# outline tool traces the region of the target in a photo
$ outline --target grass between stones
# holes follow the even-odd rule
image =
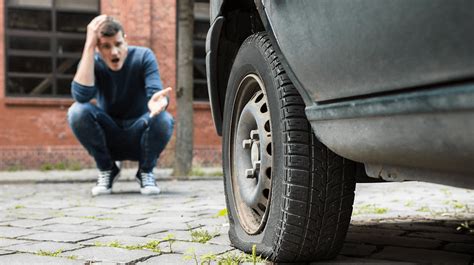
[[[150,250],[157,253],[161,253],[162,252],[159,246],[160,243],[164,242],[168,242],[169,252],[173,253],[172,245],[176,240],[175,241],[175,236],[173,234],[169,234],[162,240],[154,240],[150,241],[145,244],[129,245],[122,244],[118,241],[114,241],[107,243],[95,242],[95,246],[106,247],[110,247],[121,248],[131,250]]]
[[[256,245],[252,245],[252,254],[240,253],[241,254],[231,253],[227,253],[219,255],[213,253],[209,253],[202,255],[198,257],[195,252],[195,248],[189,248],[183,256],[183,259],[188,261],[193,260],[196,265],[208,265],[212,264],[225,265],[232,265],[244,263],[259,264],[266,264],[267,260],[262,258],[259,254],[259,256],[256,255]]]
[[[217,232],[218,231],[211,233],[204,229],[196,229],[190,231],[191,235],[191,240],[192,242],[201,243],[205,243],[217,236],[221,234]]]
[[[160,251],[159,245],[161,242],[157,240],[149,241],[149,242],[145,244],[130,245],[126,245],[122,244],[117,241],[113,241],[108,243],[103,244],[105,243],[96,242],[94,246],[106,247],[110,247],[121,248],[129,250],[150,250],[157,253],[161,253],[161,249]]]
[[[353,215],[368,214],[384,214],[388,212],[388,208],[376,207],[375,204],[365,204],[365,205],[355,206],[353,211]]]
[[[57,257],[61,257],[63,256],[59,256],[63,251],[64,250],[60,249],[56,251],[48,251],[40,250],[34,253],[37,255],[42,256]],[[69,255],[71,256],[67,256],[65,257],[72,260],[76,260],[77,258],[77,256],[73,255]]]
[[[225,208],[219,211],[219,212],[212,216],[212,218],[227,217],[228,213],[227,208]]]
[[[78,218],[90,219],[94,220],[101,221],[113,220],[113,218],[105,218],[105,217],[103,218],[95,216],[81,216]]]

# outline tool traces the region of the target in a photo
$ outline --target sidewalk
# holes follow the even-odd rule
[[[138,185],[133,180],[135,169],[125,170],[120,182],[115,183],[113,195],[90,197],[90,188],[94,185],[96,170],[85,170],[73,172],[59,171],[38,172],[34,171],[12,172],[0,172],[0,264],[195,264],[210,259],[215,265],[220,257],[237,261],[237,257],[244,254],[230,245],[227,234],[229,226],[225,211],[222,177],[206,175],[199,180],[172,180],[167,170],[157,171],[162,192],[159,196],[149,197],[140,195]],[[474,260],[474,234],[461,227],[465,221],[474,220],[474,191],[418,182],[358,184],[351,225],[341,253],[336,260],[313,264],[417,264],[421,263],[438,264],[472,264]]]

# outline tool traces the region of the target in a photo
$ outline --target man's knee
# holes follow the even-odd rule
[[[67,116],[69,124],[72,127],[85,121],[85,119],[86,119],[90,118],[93,112],[93,105],[90,103],[82,103],[76,102],[69,108]]]
[[[172,135],[174,127],[174,120],[172,116],[167,112],[165,111],[149,119],[149,129],[151,134],[156,136],[162,139],[165,138],[168,140]]]

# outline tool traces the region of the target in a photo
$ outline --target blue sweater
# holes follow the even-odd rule
[[[149,111],[147,106],[147,102],[155,92],[162,90],[162,84],[159,73],[157,62],[153,53],[150,49],[144,47],[128,46],[128,54],[123,66],[119,71],[113,71],[109,69],[99,54],[95,55],[94,71],[95,75],[95,82],[94,86],[85,86],[73,81],[71,86],[72,96],[76,101],[82,103],[89,102],[92,98],[96,97],[98,106],[114,118],[123,120],[137,118]]]

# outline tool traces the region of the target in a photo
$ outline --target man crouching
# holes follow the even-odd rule
[[[87,36],[81,60],[71,86],[72,96],[76,102],[69,108],[68,117],[69,124],[76,137],[94,159],[99,170],[98,180],[96,186],[92,188],[92,195],[111,194],[114,181],[119,177],[120,168],[116,162],[124,160],[139,161],[139,167],[135,177],[141,186],[140,192],[145,195],[155,195],[160,192],[153,173],[158,158],[172,136],[174,121],[171,115],[165,111],[169,103],[169,97],[170,87],[163,89],[156,59],[152,51],[148,48],[135,46],[128,46],[123,28],[117,20],[109,16],[101,15],[92,20],[87,27]],[[89,103],[94,98],[98,101],[96,105]]]

